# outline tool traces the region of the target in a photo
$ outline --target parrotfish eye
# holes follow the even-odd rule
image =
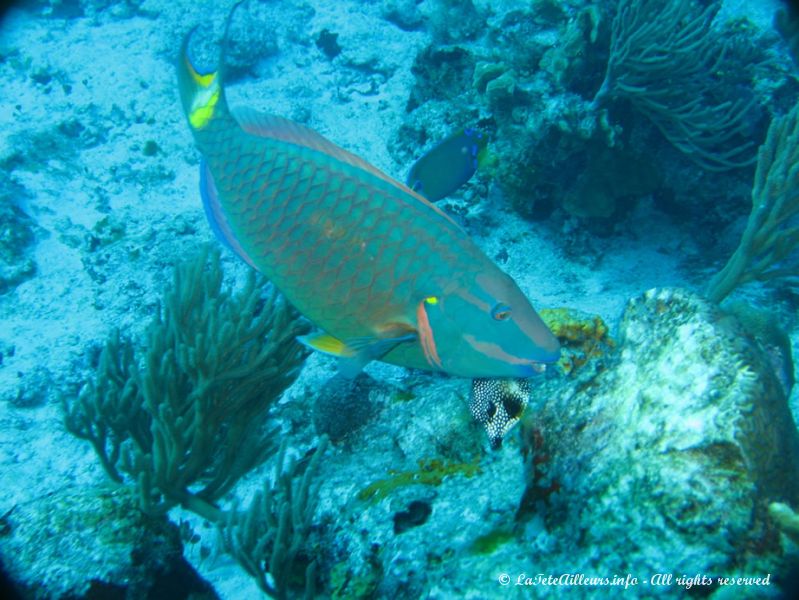
[[[495,320],[502,321],[509,319],[511,315],[511,311],[510,307],[502,303],[497,303],[491,310],[491,315]]]

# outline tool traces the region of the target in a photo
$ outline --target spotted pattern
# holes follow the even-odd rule
[[[530,385],[528,379],[491,379],[477,378],[472,381],[472,390],[470,404],[470,409],[473,417],[485,427],[492,448],[499,448],[504,437],[520,419],[527,405],[530,392]]]

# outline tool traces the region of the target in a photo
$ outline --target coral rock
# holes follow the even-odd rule
[[[537,422],[554,424],[543,434],[553,441],[551,470],[558,474],[563,488],[550,515],[557,515],[557,536],[573,537],[564,544],[575,544],[574,555],[585,554],[581,548],[601,547],[608,568],[623,565],[625,569],[651,569],[666,566],[673,571],[729,572],[729,564],[744,565],[755,556],[775,558],[780,552],[779,540],[766,513],[768,502],[781,499],[794,505],[799,497],[799,439],[785,396],[763,350],[740,332],[736,321],[725,316],[717,307],[684,290],[652,290],[629,302],[621,323],[621,351],[616,364],[596,377],[590,386],[577,388],[568,402],[551,402]]]

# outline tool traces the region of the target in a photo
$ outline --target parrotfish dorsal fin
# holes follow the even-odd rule
[[[430,207],[454,226],[460,230],[460,226],[448,215],[432,204],[425,198],[405,185],[390,177],[366,161],[331,142],[312,129],[300,124],[278,116],[261,113],[249,107],[238,107],[231,111],[242,129],[248,133],[261,137],[275,139],[322,152],[342,162],[353,166],[379,178],[420,202]]]

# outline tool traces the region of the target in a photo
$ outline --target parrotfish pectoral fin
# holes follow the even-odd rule
[[[394,335],[388,337],[369,337],[357,338],[349,340],[347,344],[358,355],[363,355],[369,357],[369,360],[375,360],[380,358],[386,354],[400,343],[408,341],[413,341],[417,339],[416,333],[405,333]]]
[[[417,339],[415,334],[405,329],[400,332],[388,331],[388,337],[369,337],[355,338],[345,342],[325,333],[311,334],[297,337],[298,341],[310,348],[339,358],[339,373],[347,378],[355,377],[370,361],[379,359],[400,343]]]
[[[341,358],[351,358],[355,356],[356,352],[349,347],[342,341],[326,333],[317,333],[296,337],[297,341],[312,349],[323,353]]]
[[[371,360],[378,360],[399,344],[403,342],[417,340],[416,333],[406,333],[390,337],[382,337],[378,338],[374,337],[360,338],[348,341],[348,346],[357,352],[352,358],[346,359],[342,358],[339,362],[339,373],[345,377],[350,378],[356,377]]]
[[[220,241],[252,267],[256,268],[254,263],[241,246],[232,231],[219,200],[218,192],[212,175],[204,158],[200,165],[200,187],[204,210],[211,229]]]

